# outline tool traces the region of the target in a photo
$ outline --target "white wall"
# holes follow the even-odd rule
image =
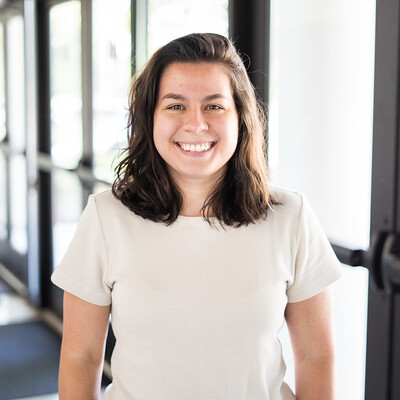
[[[273,184],[300,191],[306,194],[331,242],[351,248],[367,248],[369,244],[371,174],[375,16],[375,0],[338,0],[331,2],[316,0],[273,0],[272,6],[271,81],[270,114],[270,165]],[[338,359],[338,399],[360,400],[364,398],[367,289],[368,272],[364,269],[345,267],[345,274],[341,281],[333,285]],[[288,379],[293,386],[293,365],[290,351],[285,351],[289,366]],[[281,335],[284,347],[288,345],[288,336],[286,330]]]

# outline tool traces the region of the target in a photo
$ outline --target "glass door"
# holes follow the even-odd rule
[[[381,398],[387,400],[395,400],[400,398],[400,233],[400,114],[399,106],[400,84],[400,41],[398,33],[400,29],[399,1],[390,2],[384,1],[376,1],[376,47],[375,58],[374,115],[371,222],[371,239],[370,248],[362,254],[362,263],[370,272],[366,378],[366,400]]]
[[[17,278],[17,286],[25,292],[29,282],[27,257],[28,249],[27,226],[27,174],[26,153],[25,92],[26,91],[25,82],[24,27],[23,6],[22,2],[16,2],[15,7],[5,7],[0,25],[0,193],[0,262],[8,267],[8,271],[4,269],[3,273],[10,271],[13,277]]]
[[[400,360],[400,238],[399,111],[398,107],[399,85],[399,23],[398,2],[376,2],[372,0],[342,0],[328,4],[313,0],[271,1],[271,27],[270,132],[269,153],[272,179],[277,185],[304,192],[310,201],[339,258],[344,264],[344,278],[333,286],[335,311],[338,366],[338,398],[394,400],[400,398],[399,370]],[[293,367],[288,372],[293,386]],[[282,340],[287,342],[288,338],[284,332]],[[288,354],[288,362],[292,367],[292,360]]]
[[[80,216],[90,194],[110,187],[113,178],[112,163],[117,152],[125,145],[127,100],[131,75],[131,0],[120,1],[116,4],[101,0],[84,1],[71,0],[55,2],[43,2],[38,14],[38,23],[41,28],[39,40],[48,55],[43,57],[40,71],[42,115],[48,115],[47,119],[42,121],[39,150],[41,228],[42,258],[43,274],[46,287],[44,291],[44,304],[62,316],[62,291],[50,283],[50,275],[63,256],[75,230]]]

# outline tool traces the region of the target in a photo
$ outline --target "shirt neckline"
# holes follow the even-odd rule
[[[179,215],[175,222],[174,223],[187,225],[196,226],[210,227],[210,224],[205,220],[203,216],[187,216]],[[210,217],[211,225],[215,224],[219,225],[218,219],[214,217]]]

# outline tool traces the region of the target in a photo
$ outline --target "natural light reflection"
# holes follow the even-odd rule
[[[27,253],[27,204],[26,169],[26,164],[25,157],[22,155],[11,156],[9,163],[10,173],[10,229],[11,227],[10,236],[10,243],[14,249],[23,254]]]
[[[120,149],[126,145],[127,103],[131,73],[131,29],[130,0],[120,0],[116,2],[110,2],[106,0],[93,0],[93,136],[94,158],[94,172],[97,177],[109,181],[113,180],[112,163],[114,158]]]
[[[270,139],[270,156],[272,177],[276,184],[305,192],[330,239],[336,244],[347,247],[367,249],[369,245],[371,176],[375,18],[375,0],[341,0],[323,8],[317,0],[293,0],[284,2],[272,2],[271,47]]]
[[[7,190],[6,165],[5,158],[0,151],[0,239],[6,239],[7,235]]]
[[[371,181],[375,16],[375,0],[341,0],[323,4],[317,0],[276,0],[271,2],[271,76],[269,114],[270,120],[270,167],[274,184],[305,193],[332,243],[346,247],[367,249],[369,245]],[[338,399],[364,400],[368,282],[368,270],[344,266],[343,277],[332,286],[335,315],[335,338],[337,345]],[[288,367],[288,381],[294,388],[294,368],[293,355],[289,351],[285,355]],[[291,345],[285,328],[280,335],[285,350]]]
[[[148,24],[147,51],[149,57],[160,47],[175,38],[194,32],[210,32],[228,36],[228,0],[188,0],[184,1],[176,0],[148,0]]]
[[[4,78],[5,74],[4,67],[4,29],[4,25],[0,23],[0,141],[4,139],[6,135],[6,119],[5,114],[6,116],[5,103],[5,83]]]
[[[6,62],[7,66],[8,87],[12,90],[8,90],[8,109],[7,120],[8,136],[9,142],[14,149],[21,152],[25,150],[25,119],[23,111],[25,107],[24,64],[24,31],[23,18],[20,16],[14,16],[7,23],[7,46],[8,50]],[[10,244],[18,253],[25,254],[27,251],[27,205],[26,164],[25,157],[22,153],[9,156],[8,173],[9,185],[9,202]]]
[[[65,253],[75,231],[80,216],[82,211],[82,188],[78,177],[68,172],[60,170],[56,170],[53,174],[52,185],[52,198],[53,246],[53,266],[56,267]]]
[[[25,148],[25,113],[20,111],[25,109],[24,62],[25,64],[24,53],[24,33],[23,18],[20,16],[16,16],[7,21],[7,47],[8,51],[6,60],[8,73],[8,87],[12,90],[8,90],[8,116],[7,127],[10,144],[17,150],[22,152]]]
[[[51,153],[54,161],[67,167],[75,167],[82,155],[82,100],[81,77],[81,14],[80,1],[69,1],[50,8],[50,67],[51,73],[50,80],[51,86],[51,122],[52,144]]]

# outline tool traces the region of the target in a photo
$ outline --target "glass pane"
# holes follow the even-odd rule
[[[7,189],[6,168],[6,161],[4,156],[0,151],[0,240],[3,240],[7,238]]]
[[[83,195],[81,183],[76,175],[67,171],[57,170],[53,172],[52,181],[52,197],[53,201],[52,208],[53,230],[53,267],[55,268],[61,260],[69,244],[76,229],[78,221],[82,212],[82,197]]]
[[[94,158],[94,171],[96,176],[101,179],[113,181],[112,162],[119,149],[126,146],[127,104],[131,74],[131,61],[130,0],[121,0],[117,2],[110,2],[106,0],[93,0],[93,7],[93,136]]]
[[[332,285],[335,327],[334,334],[336,342],[337,362],[337,377],[338,399],[364,400],[365,364],[366,350],[367,297],[368,287],[368,271],[364,268],[357,268],[344,266],[344,277]],[[287,368],[285,380],[294,391],[295,387],[294,363],[289,334],[286,325],[279,334],[279,338],[282,345],[284,358]]]
[[[5,77],[4,64],[5,60],[4,59],[4,25],[0,23],[0,141],[4,139],[6,134],[6,128],[5,99],[5,86],[4,75]]]
[[[147,48],[148,56],[150,56],[160,47],[175,38],[194,32],[209,32],[218,33],[228,37],[228,0],[205,0],[201,1],[195,0],[188,0],[184,1],[176,0],[148,0],[148,25]]]
[[[69,1],[52,7],[50,11],[50,66],[51,74],[50,78],[51,96],[51,121],[52,143],[51,154],[56,162],[67,167],[75,167],[82,156],[82,109],[81,66],[81,16],[80,1]]]
[[[269,160],[273,184],[306,193],[331,242],[342,246],[366,249],[369,245],[371,180],[375,16],[375,2],[371,0],[341,0],[323,4],[316,0],[291,0],[282,2],[276,0],[271,2],[271,78],[269,111],[270,127]],[[364,269],[345,266],[344,277],[332,286],[336,319],[335,336],[337,346],[338,398],[364,400],[368,272]],[[287,353],[289,381],[293,384],[293,364],[291,352]],[[282,341],[287,347],[288,335]]]
[[[270,104],[270,148],[271,174],[274,182],[278,185],[305,192],[330,239],[335,243],[346,247],[367,248],[369,243],[372,135],[375,19],[375,0],[342,0],[323,4],[316,0],[293,0],[284,2],[272,1],[271,91]]]
[[[11,157],[9,162],[10,196],[10,242],[12,247],[19,252],[23,254],[27,253],[27,188],[26,184],[27,180],[26,173],[26,161],[24,155],[16,155]]]
[[[337,354],[337,370],[338,392],[338,399],[343,399],[347,398],[357,400],[364,400],[366,350],[368,290],[368,281],[369,277],[368,270],[364,268],[345,267],[343,278],[334,284],[333,289],[334,315],[336,323],[335,326],[335,331]]]
[[[9,139],[11,144],[19,150],[24,150],[25,146],[25,122],[24,111],[25,107],[24,68],[24,34],[23,19],[20,15],[10,19],[7,23],[7,60],[8,82],[8,119]]]

